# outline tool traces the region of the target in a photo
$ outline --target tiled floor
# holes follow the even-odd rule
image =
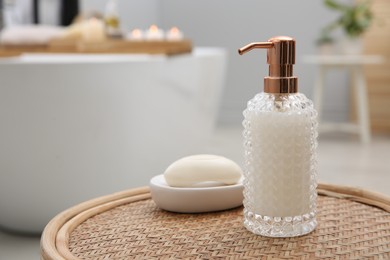
[[[322,182],[362,187],[389,195],[390,197],[390,164],[389,160],[390,150],[390,136],[375,136],[371,144],[367,145],[362,145],[356,137],[352,137],[348,135],[320,136],[318,153],[319,161],[319,181]],[[39,237],[26,237],[8,234],[0,231],[0,260],[9,260],[39,259]],[[242,153],[242,149],[241,128],[221,127],[216,132],[212,140],[209,148],[204,152],[219,154],[230,158],[240,164],[243,162]]]

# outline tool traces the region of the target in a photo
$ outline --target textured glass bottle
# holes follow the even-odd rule
[[[316,177],[316,153],[318,130],[317,113],[313,107],[313,103],[303,94],[297,93],[298,85],[298,79],[293,74],[293,65],[295,61],[295,39],[288,37],[273,37],[268,42],[250,44],[239,50],[240,54],[255,48],[268,48],[269,77],[264,79],[264,91],[258,94],[248,102],[247,108],[244,112],[243,131],[245,154],[244,177],[244,224],[247,229],[256,234],[273,237],[288,237],[304,235],[314,230],[317,224],[316,217],[317,182]]]
[[[253,233],[266,236],[279,237],[299,236],[311,232],[316,226],[316,163],[317,129],[317,114],[313,107],[312,102],[300,93],[280,95],[263,93],[257,94],[248,104],[248,108],[244,112],[244,142],[245,152],[244,183],[245,187],[244,194],[244,225]]]

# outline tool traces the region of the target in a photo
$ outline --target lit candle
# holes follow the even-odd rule
[[[164,38],[164,34],[163,30],[159,29],[156,25],[152,25],[146,33],[146,35],[145,35],[147,40],[163,40]]]
[[[168,32],[166,37],[168,41],[169,40],[174,41],[178,41],[183,39],[183,33],[176,27],[172,27]]]
[[[135,29],[128,34],[126,38],[130,40],[139,41],[143,40],[144,38],[144,32],[143,34],[142,30],[138,29]]]
[[[104,41],[106,39],[105,28],[104,22],[100,20],[95,18],[91,18],[83,23],[83,27],[82,34],[83,40],[86,42],[92,43]]]

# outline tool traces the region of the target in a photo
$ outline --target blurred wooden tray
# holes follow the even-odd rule
[[[192,50],[192,44],[190,40],[170,41],[161,40],[157,41],[130,41],[118,39],[110,39],[103,42],[95,43],[88,43],[80,41],[70,40],[53,40],[47,45],[0,45],[0,57],[8,57],[17,56],[26,53],[101,53],[99,54],[108,53],[127,53],[129,54],[134,53],[139,54],[143,53],[150,54],[158,54],[173,55],[186,53],[190,53]]]

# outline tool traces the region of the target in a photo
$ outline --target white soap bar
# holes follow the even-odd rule
[[[228,185],[237,184],[242,175],[242,169],[233,161],[221,156],[211,155],[195,155],[191,156],[185,157],[171,164],[166,170],[164,174],[165,179],[168,185],[174,187],[192,187],[204,183],[218,183]]]

